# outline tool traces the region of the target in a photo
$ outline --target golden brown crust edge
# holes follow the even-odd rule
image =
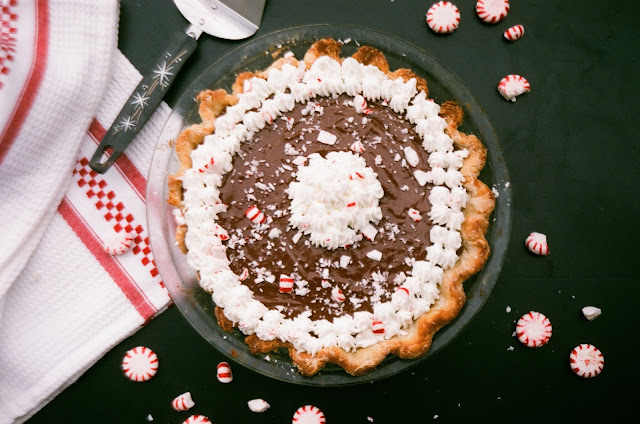
[[[445,271],[440,286],[440,296],[429,311],[416,320],[407,330],[406,335],[385,340],[369,347],[350,352],[337,347],[325,347],[315,355],[297,351],[290,343],[278,341],[263,341],[252,335],[245,338],[246,343],[254,354],[270,352],[280,348],[286,348],[293,362],[304,376],[312,376],[329,363],[340,365],[350,375],[361,375],[373,369],[389,354],[408,359],[420,357],[430,349],[434,334],[458,315],[466,300],[462,283],[482,268],[490,255],[490,248],[485,236],[495,203],[493,192],[477,178],[486,161],[486,149],[477,137],[459,132],[458,128],[463,119],[463,109],[453,102],[445,102],[441,107],[441,115],[449,125],[446,131],[453,140],[456,147],[468,149],[469,153],[460,171],[466,179],[463,184],[469,194],[469,199],[464,211],[465,219],[461,228],[462,250],[457,264]],[[265,78],[269,69],[262,72],[240,74],[233,86],[233,94],[227,94],[223,89],[211,92],[199,99],[201,103],[199,111],[204,124],[185,128],[176,141],[176,151],[181,164],[180,172],[169,177],[170,190],[169,203],[181,207],[182,188],[180,177],[191,165],[190,154],[215,128],[215,117],[220,116],[228,106],[237,102],[235,94],[243,92],[243,81],[254,76]],[[426,81],[408,69],[400,69],[390,72],[384,53],[364,45],[352,56],[362,63],[377,66],[391,78],[416,79],[418,90],[429,92]],[[303,58],[308,69],[319,56],[326,55],[341,62],[340,51],[341,43],[331,39],[323,39],[312,45]],[[226,331],[230,331],[234,324],[226,318],[221,308],[215,307],[215,314],[221,327]],[[180,226],[175,237],[185,253],[184,238],[186,228]],[[297,65],[295,58],[277,59],[271,67],[279,68],[285,63]]]

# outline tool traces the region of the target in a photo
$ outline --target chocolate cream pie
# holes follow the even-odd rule
[[[427,82],[409,69],[390,70],[383,53],[364,45],[351,58],[340,57],[341,42],[325,38],[312,45],[301,61],[289,54],[275,61],[266,71],[240,73],[230,93],[224,90],[204,91],[197,96],[202,123],[186,128],[175,141],[181,169],[170,177],[170,203],[176,207],[177,239],[197,273],[201,287],[211,293],[219,325],[228,332],[237,326],[253,353],[265,353],[284,347],[302,374],[313,375],[328,363],[340,364],[349,374],[358,375],[371,370],[389,354],[412,359],[427,353],[434,333],[455,318],[466,301],[462,283],[483,267],[490,253],[485,235],[494,203],[492,192],[477,178],[486,161],[486,150],[478,138],[458,132],[464,111],[452,101],[439,105],[428,98]]]

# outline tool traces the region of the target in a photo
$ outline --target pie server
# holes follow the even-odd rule
[[[156,62],[151,71],[141,81],[116,118],[110,129],[104,137],[90,161],[90,167],[99,174],[106,172],[131,142],[159,104],[181,68],[197,47],[197,40],[203,32],[221,38],[232,40],[244,39],[254,34],[260,25],[266,0],[173,0],[177,7],[183,15],[191,24],[185,31],[174,34],[168,47]]]

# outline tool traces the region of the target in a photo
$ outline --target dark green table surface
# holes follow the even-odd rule
[[[30,423],[79,422],[144,423],[150,413],[158,423],[180,423],[193,412],[206,415],[215,423],[289,423],[296,408],[308,403],[323,409],[329,423],[389,423],[403,422],[536,421],[617,420],[625,416],[639,416],[633,393],[640,363],[635,325],[640,281],[637,258],[640,209],[637,123],[640,32],[637,27],[640,3],[629,1],[512,1],[508,18],[497,26],[485,25],[475,16],[475,0],[457,0],[462,16],[461,27],[451,36],[437,36],[425,26],[424,15],[431,2],[415,0],[303,1],[268,0],[258,36],[293,26],[317,23],[351,24],[395,35],[425,49],[459,77],[482,105],[496,129],[509,167],[513,192],[512,229],[509,251],[498,282],[482,310],[450,345],[401,375],[372,383],[344,388],[312,388],[274,381],[234,363],[201,338],[173,306],[109,352],[83,376],[31,419]],[[145,72],[173,32],[187,25],[170,0],[121,0],[119,47],[138,69]],[[202,35],[197,51],[185,66],[166,100],[172,106],[190,83],[219,56],[244,43],[225,41]],[[161,366],[155,378],[144,384],[131,383],[120,373],[120,362],[125,350],[143,344],[157,351]],[[531,310],[541,311],[551,319],[554,332],[549,344],[537,350],[525,348],[512,336],[517,318]],[[595,379],[580,379],[569,369],[568,354],[579,343],[592,343],[601,349],[607,361],[603,373]],[[519,97],[515,105],[501,98],[496,89],[498,80],[510,73],[522,74],[531,82],[532,92]],[[536,257],[524,248],[524,239],[532,230],[547,234],[552,255]],[[189,412],[178,413],[170,408],[172,398],[190,390],[197,406]],[[234,369],[234,382],[225,386],[216,380],[216,364],[227,359]],[[524,24],[526,35],[511,45],[502,39],[502,32],[513,24]],[[263,415],[249,412],[246,401],[262,397],[272,405]],[[602,308],[603,315],[591,323],[582,316],[581,308],[589,304]]]

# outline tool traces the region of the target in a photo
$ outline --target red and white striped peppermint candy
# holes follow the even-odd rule
[[[375,334],[384,334],[385,331],[384,324],[380,321],[377,320],[372,322],[372,332]]]
[[[595,377],[602,372],[604,365],[604,357],[601,351],[591,344],[580,344],[571,351],[570,356],[570,365],[573,372],[582,377],[587,378]]]
[[[479,0],[476,4],[476,11],[479,18],[487,23],[494,24],[499,22],[506,18],[510,8],[509,1],[507,0]]]
[[[351,144],[350,149],[355,152],[360,153],[364,152],[365,149],[363,143],[360,141],[358,140]]]
[[[359,95],[356,95],[353,100],[354,107],[357,113],[363,113],[367,115],[372,114],[374,110],[367,108],[367,104],[366,100],[363,96]]]
[[[226,362],[220,362],[217,367],[217,379],[222,383],[228,383],[232,382],[233,378],[232,372],[230,367],[228,363]]]
[[[248,278],[249,274],[249,272],[247,268],[244,268],[242,272],[239,277],[239,281],[243,281]]]
[[[531,311],[519,319],[516,325],[516,333],[518,340],[526,346],[534,348],[536,347],[540,347],[548,343],[552,334],[552,327],[548,318],[539,312]]]
[[[299,408],[293,415],[292,424],[326,424],[326,419],[324,413],[318,408],[312,405],[306,405]]]
[[[259,224],[263,223],[266,219],[265,215],[260,211],[258,207],[254,205],[250,207],[246,210],[245,215],[249,220],[255,224]]]
[[[142,382],[150,380],[156,373],[158,369],[158,356],[150,349],[143,346],[138,346],[126,352],[121,364],[124,374],[130,379],[137,382]]]
[[[499,92],[506,100],[514,102],[516,101],[516,97],[526,92],[531,92],[531,87],[528,81],[524,77],[514,74],[512,74],[505,77],[499,82],[498,87]]]
[[[201,415],[193,415],[189,417],[184,421],[183,420],[183,424],[211,424],[211,422],[208,418],[208,417]]]
[[[409,208],[408,213],[409,217],[415,222],[420,222],[422,219],[422,217],[419,211],[413,208]]]
[[[453,3],[446,1],[441,1],[434,4],[428,9],[426,16],[426,21],[430,29],[435,32],[438,33],[446,34],[454,32],[458,28],[460,21],[460,13],[458,8]]]
[[[331,295],[332,293],[332,298],[336,301],[341,303],[345,301],[346,299],[346,297],[340,289],[341,288],[335,287],[332,290]]]
[[[195,406],[195,403],[192,399],[190,392],[186,392],[176,397],[172,402],[172,406],[175,410],[180,411],[185,411]]]
[[[547,241],[546,235],[536,232],[532,232],[525,241],[525,244],[530,251],[535,254],[540,255],[547,255],[550,253]]]
[[[291,293],[293,289],[294,285],[294,281],[293,278],[288,275],[284,274],[281,274],[279,278],[279,292],[282,293]]]
[[[134,234],[123,230],[119,232],[115,232],[111,233],[104,238],[104,249],[107,254],[114,255],[119,255],[124,253],[128,251],[131,247],[133,243],[134,238]]]
[[[504,33],[504,38],[505,38],[510,41],[515,41],[521,38],[524,34],[524,29],[523,25],[514,25],[506,30]]]

